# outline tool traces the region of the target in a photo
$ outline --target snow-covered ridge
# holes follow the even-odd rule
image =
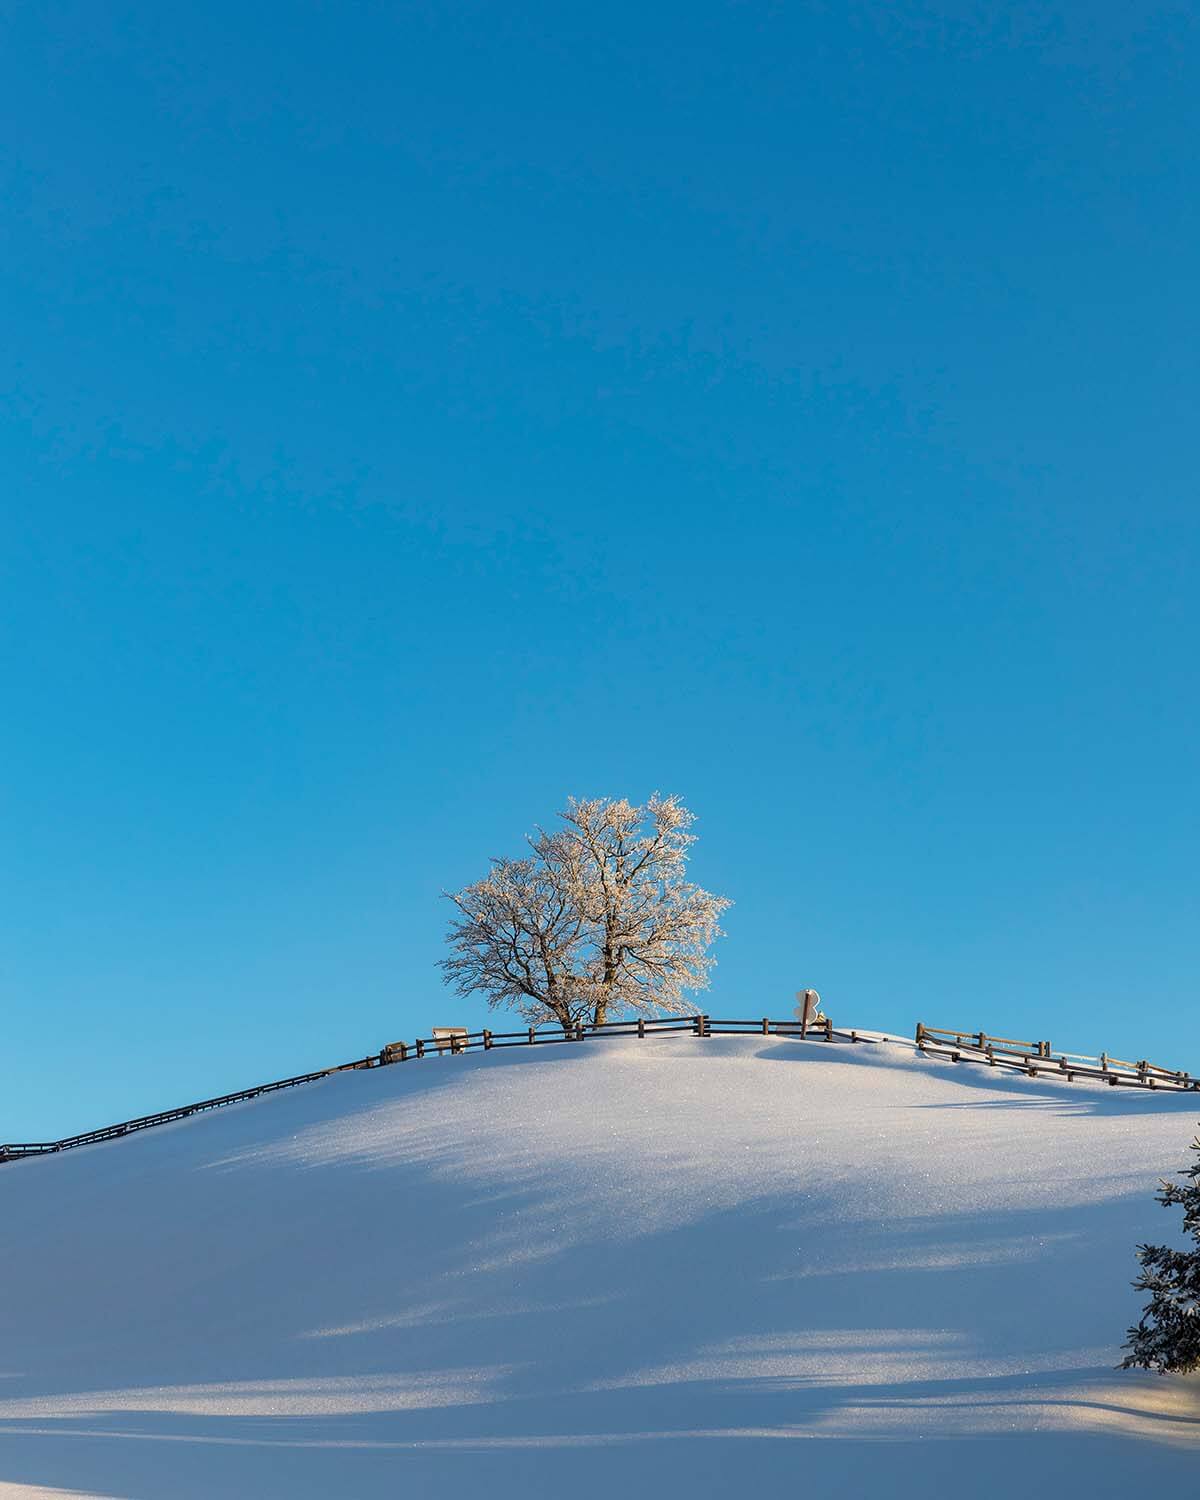
[[[1200,1444],[1197,1382],[1114,1372],[1124,1329],[1136,1314],[1134,1244],[1172,1229],[1152,1197],[1158,1177],[1186,1166],[1196,1099],[927,1062],[905,1045],[833,1047],[771,1036],[524,1049],[348,1074],[107,1145],[8,1167],[0,1176],[6,1297],[0,1315],[0,1481],[102,1495],[189,1497],[601,1493],[781,1494],[1010,1493],[1017,1464],[1024,1491],[1060,1494],[1065,1473],[1092,1495],[1124,1494],[1132,1483],[1188,1483]]]
[[[721,1034],[740,1035],[761,1030],[761,1035],[809,1035],[808,1021],[737,1020],[713,1022],[704,1014],[618,1020],[597,1025],[578,1024],[565,1031],[539,1032],[533,1025],[514,1033],[468,1032],[464,1027],[434,1028],[432,1037],[391,1043],[379,1051],[348,1062],[254,1086],[147,1115],[116,1122],[63,1138],[33,1142],[0,1143],[0,1165],[106,1142],[327,1078],[336,1073],[362,1070],[448,1054],[458,1056],[474,1051],[506,1050],[513,1045],[554,1045],[613,1040],[625,1037],[691,1033],[701,1037]],[[882,1036],[878,1032],[836,1032],[830,1020],[822,1016],[820,1033],[826,1041],[856,1042]],[[819,1030],[815,1023],[810,1033],[815,1040]]]

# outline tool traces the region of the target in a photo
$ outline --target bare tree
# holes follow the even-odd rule
[[[677,798],[655,795],[642,807],[621,799],[571,800],[559,828],[529,837],[531,858],[493,860],[491,874],[450,897],[458,911],[447,932],[450,954],[441,965],[460,995],[482,991],[491,1006],[510,1005],[532,1022],[554,1019],[566,1029],[585,1021],[601,1024],[614,1012],[681,1012],[689,1008],[684,992],[705,988],[713,961],[707,950],[720,932],[718,918],[729,902],[685,881],[694,817]]]

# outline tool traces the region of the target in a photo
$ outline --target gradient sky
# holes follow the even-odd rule
[[[467,883],[573,795],[680,793],[699,816],[693,878],[733,898],[707,1011],[787,1015],[797,987],[815,984],[838,1022],[910,1031],[917,1018],[1200,1068],[1197,980],[1197,291],[1200,20],[1183,4],[758,4],[149,4],[7,6],[3,26],[2,784],[0,788],[0,1140],[39,1139],[345,1059],[439,1023],[483,1024],[486,1010],[442,991],[443,889]]]

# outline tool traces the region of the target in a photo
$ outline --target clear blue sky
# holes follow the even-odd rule
[[[1197,269],[1200,22],[1183,4],[622,4],[10,5],[3,26],[2,841],[0,859],[0,1140],[48,1136],[344,1059],[443,1021],[481,1024],[486,1011],[441,990],[442,890],[471,880],[569,795],[680,793],[700,816],[693,877],[733,899],[708,1011],[787,1014],[798,986],[816,985],[839,1021],[909,1030],[918,1018],[1200,1065],[1197,944]]]

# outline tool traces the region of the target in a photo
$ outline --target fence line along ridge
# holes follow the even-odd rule
[[[956,1062],[967,1061],[1017,1070],[1030,1077],[1045,1075],[1073,1082],[1078,1078],[1097,1079],[1114,1086],[1128,1086],[1176,1091],[1200,1091],[1200,1080],[1184,1070],[1171,1070],[1144,1060],[1128,1061],[1103,1052],[1097,1056],[1052,1051],[1050,1041],[1028,1041],[992,1036],[983,1032],[969,1032],[930,1027],[919,1021],[916,1028],[916,1045],[923,1054]]]
[[[549,1034],[534,1027],[512,1032],[442,1028],[430,1036],[388,1044],[379,1052],[339,1065],[264,1084],[53,1141],[0,1144],[0,1164],[106,1141],[345,1072],[398,1064],[428,1057],[515,1046],[573,1044],[595,1040],[662,1035],[689,1035],[704,1038],[720,1035],[774,1035],[832,1043],[876,1042],[881,1037],[835,1028],[827,1017],[812,1023],[767,1018],[719,1019],[701,1015],[627,1019],[595,1025],[582,1024]],[[1145,1060],[1129,1061],[1104,1053],[1095,1056],[1052,1051],[1049,1041],[1024,1041],[976,1032],[937,1028],[917,1022],[915,1041],[920,1053],[931,1058],[1004,1067],[1031,1077],[1045,1076],[1072,1082],[1079,1078],[1101,1080],[1111,1085],[1175,1091],[1200,1091],[1200,1079],[1184,1070],[1170,1070]]]
[[[467,1031],[449,1027],[441,1034],[388,1044],[378,1053],[335,1066],[271,1082],[54,1141],[0,1144],[0,1164],[111,1140],[281,1090],[313,1082],[341,1072],[368,1069],[444,1053],[455,1054],[504,1046],[574,1043],[600,1038],[662,1034],[685,1034],[702,1037],[745,1034],[779,1035],[831,1042],[855,1042],[871,1040],[856,1031],[840,1032],[824,1017],[816,1025],[762,1018],[751,1020],[714,1020],[704,1014],[633,1020],[578,1026],[559,1034],[543,1033],[532,1027],[520,1032]]]

